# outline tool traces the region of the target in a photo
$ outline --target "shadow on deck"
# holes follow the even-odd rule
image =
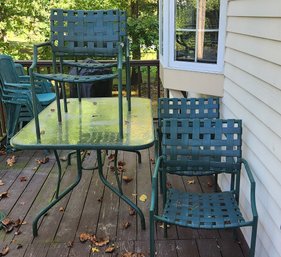
[[[125,162],[123,175],[134,178],[132,181],[123,185],[124,193],[142,209],[146,218],[147,230],[142,230],[137,216],[130,213],[129,207],[101,183],[97,171],[85,170],[80,184],[60,202],[50,210],[40,223],[38,237],[32,238],[32,221],[38,211],[45,206],[53,198],[56,185],[56,176],[57,168],[53,154],[49,154],[49,161],[44,164],[38,164],[44,157],[44,151],[20,151],[15,153],[16,161],[11,167],[7,166],[6,161],[9,156],[1,156],[0,167],[0,193],[8,192],[7,197],[3,197],[0,201],[0,209],[12,220],[20,219],[23,223],[8,233],[0,229],[0,250],[7,245],[9,249],[7,256],[18,257],[49,257],[120,256],[128,257],[133,256],[149,256],[149,212],[152,170],[154,154],[152,149],[142,150],[142,164],[138,163],[135,153],[119,152],[118,159]],[[168,239],[164,239],[161,224],[157,224],[157,256],[166,257],[243,257],[242,244],[234,241],[232,231],[202,230],[185,229],[173,226],[168,229]],[[195,178],[189,179],[178,178],[169,181],[173,187],[180,187],[186,190],[197,190],[208,191],[212,190],[212,178]],[[81,233],[95,234],[98,239],[106,238],[110,241],[108,245],[99,247],[94,245],[89,242],[81,243],[79,237]],[[70,183],[76,176],[75,165],[67,166],[67,161],[62,161],[63,173],[62,188]],[[95,151],[87,153],[84,163],[84,167],[94,166],[96,162]],[[107,158],[103,170],[109,181],[115,183],[114,175],[110,170],[110,164]],[[115,247],[114,253],[105,253],[105,249],[109,246]],[[148,200],[144,202],[139,200],[139,196],[143,194],[148,195]],[[62,151],[59,156],[64,160],[67,152]],[[137,255],[127,253],[143,253]],[[75,163],[75,157],[71,162]],[[194,179],[194,183],[189,182]]]

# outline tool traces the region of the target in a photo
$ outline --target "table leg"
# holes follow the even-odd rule
[[[103,171],[102,159],[101,150],[97,150],[98,169],[100,178],[101,180],[104,184],[106,186],[113,192],[117,195],[131,207],[136,211],[139,216],[141,221],[141,225],[142,229],[145,229],[145,219],[143,214],[140,208],[135,204],[126,196],[123,193],[121,189],[121,191],[114,187],[108,182],[104,176]],[[118,184],[118,181],[117,182]]]
[[[59,195],[56,191],[56,196],[54,200],[52,200],[50,204],[39,212],[35,218],[32,225],[33,232],[33,236],[36,237],[38,234],[38,222],[41,217],[51,208],[56,204],[65,196],[76,187],[79,183],[81,179],[82,175],[82,163],[81,159],[80,150],[78,150],[76,151],[77,159],[77,176],[74,182],[68,187],[60,194]],[[58,156],[56,156],[56,159],[58,163],[59,161]]]

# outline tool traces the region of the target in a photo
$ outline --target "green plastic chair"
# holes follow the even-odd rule
[[[117,108],[119,108],[119,133],[121,138],[123,138],[122,79],[122,69],[124,63],[126,70],[126,87],[128,106],[128,110],[131,111],[131,105],[130,96],[131,98],[130,79],[129,48],[126,25],[127,20],[125,11],[118,10],[74,10],[52,9],[50,17],[51,36],[50,41],[34,46],[34,59],[29,71],[32,81],[38,78],[55,81],[55,86],[57,97],[57,105],[58,121],[61,122],[61,110],[59,98],[59,87],[61,87],[62,94],[64,101],[64,111],[67,112],[67,102],[65,90],[65,83],[69,83],[78,87],[78,94],[79,92],[79,85],[83,83],[90,83],[101,80],[110,80],[114,78],[118,78],[118,95],[119,103]],[[41,74],[37,72],[38,50],[42,47],[50,47],[52,52],[53,66],[53,72],[49,74]],[[69,74],[65,67],[70,67],[84,68],[84,67],[100,69],[107,67],[117,67],[112,74],[92,75],[81,76]],[[91,58],[96,60],[105,59],[110,61],[106,64],[94,64],[78,62],[86,58]],[[40,139],[40,131],[38,118],[35,112],[37,139]],[[81,100],[79,94],[78,95],[80,102]]]
[[[150,213],[150,256],[153,257],[155,253],[154,232],[155,234],[155,223],[160,222],[164,222],[164,228],[165,238],[167,235],[167,224],[172,224],[184,227],[196,229],[225,229],[251,226],[252,230],[249,257],[254,257],[255,249],[258,216],[256,208],[255,197],[255,182],[248,164],[242,157],[242,121],[238,120],[206,119],[202,120],[198,119],[164,119],[162,129],[162,155],[157,160],[152,181],[152,189]],[[209,174],[219,174],[224,173],[234,175],[234,180],[232,180],[228,191],[208,193],[185,192],[172,188],[163,187],[163,208],[160,212],[158,209],[158,178],[159,172],[163,172],[163,177],[165,182],[167,173],[176,176],[187,176],[186,171],[196,172],[200,172],[200,175]],[[243,164],[248,178],[250,182],[250,206],[252,213],[252,219],[245,219],[242,214],[239,207],[240,176],[242,164]]]
[[[12,56],[4,55],[0,55],[0,73],[2,84],[2,86],[6,88],[6,89],[19,90],[26,89],[24,90],[28,90],[31,92],[32,86],[31,88],[30,79],[28,78],[24,78],[23,80],[23,77],[18,75],[16,66],[11,57]],[[42,106],[46,106],[48,105],[55,100],[56,96],[55,93],[51,92],[47,90],[46,82],[37,80],[35,83],[35,87],[36,97]]]
[[[207,98],[159,98],[158,101],[157,112],[158,110],[158,124],[156,136],[156,152],[155,150],[156,158],[162,155],[161,149],[162,139],[162,132],[163,120],[172,118],[191,119],[199,118],[200,119],[216,119],[220,117],[220,97],[209,97]],[[185,175],[200,175],[200,171],[196,171],[188,170]],[[163,191],[163,187],[167,185],[163,182],[161,184],[161,192]],[[217,175],[214,176],[215,183],[217,186]],[[162,181],[162,173],[160,173],[160,181]]]

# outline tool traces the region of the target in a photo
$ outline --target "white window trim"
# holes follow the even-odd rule
[[[164,16],[165,17],[163,27],[164,32],[163,39],[163,50],[164,56],[162,56],[160,60],[170,68],[172,69],[176,69],[192,71],[214,73],[223,73],[224,63],[225,38],[226,32],[226,18],[227,0],[220,0],[219,38],[218,41],[218,51],[217,62],[216,64],[202,63],[187,62],[181,61],[177,61],[174,59],[175,51],[175,39],[174,41],[175,33],[175,0],[161,0],[164,1]],[[169,34],[169,40],[167,40],[167,36],[165,39],[165,34]],[[167,55],[167,59],[165,58]]]

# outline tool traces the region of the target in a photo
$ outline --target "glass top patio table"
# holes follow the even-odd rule
[[[40,130],[41,140],[37,142],[34,119],[11,139],[12,146],[18,149],[53,149],[57,150],[62,149],[69,149],[73,150],[80,149],[97,149],[138,150],[147,148],[153,145],[154,141],[153,118],[152,119],[151,100],[143,98],[132,98],[132,111],[128,113],[126,104],[123,104],[123,116],[124,114],[123,128],[124,136],[121,140],[119,136],[118,111],[118,98],[83,98],[81,102],[76,99],[68,99],[68,113],[62,112],[62,123],[57,122],[56,107],[55,102],[46,108],[39,114]]]
[[[53,150],[58,166],[58,179],[55,197],[48,205],[37,214],[33,221],[33,235],[38,236],[38,220],[51,208],[78,185],[81,179],[83,169],[81,155],[81,150],[97,150],[97,156],[99,176],[102,182],[130,206],[135,209],[140,218],[142,228],[145,229],[145,221],[144,216],[140,208],[125,195],[123,193],[117,170],[117,156],[118,150],[136,151],[150,147],[154,144],[154,133],[151,100],[143,98],[132,98],[130,113],[127,108],[127,104],[123,104],[123,138],[120,138],[118,118],[118,98],[83,98],[80,103],[78,99],[68,99],[68,112],[62,112],[62,121],[58,122],[55,102],[46,108],[39,114],[40,132],[40,141],[37,139],[34,119],[16,134],[11,140],[11,145],[18,149]],[[57,150],[76,150],[77,166],[77,174],[76,178],[64,191],[60,192],[61,170],[60,159]],[[114,163],[117,186],[112,185],[106,178],[103,173],[102,150],[115,150],[115,159]]]

